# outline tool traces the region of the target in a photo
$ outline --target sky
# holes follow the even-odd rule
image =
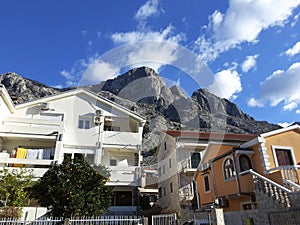
[[[169,86],[177,84],[190,96],[197,88],[207,88],[210,92],[234,102],[243,111],[256,119],[282,125],[286,125],[300,120],[300,0],[212,0],[208,1],[192,0],[187,1],[171,0],[151,0],[147,1],[135,0],[112,0],[108,1],[92,0],[87,1],[81,0],[46,0],[42,1],[34,0],[21,1],[11,0],[0,0],[0,74],[12,72],[53,87],[65,87],[99,83],[123,73],[132,68],[142,66],[152,67],[164,78]]]

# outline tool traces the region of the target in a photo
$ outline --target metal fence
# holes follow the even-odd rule
[[[153,215],[152,218],[152,225],[176,225],[177,223],[177,218],[176,214],[162,214],[158,215]]]
[[[143,223],[143,217],[135,216],[100,216],[102,217],[90,218],[71,218],[67,219],[57,218],[41,218],[37,220],[31,221],[23,221],[15,219],[9,218],[1,218],[0,221],[0,225],[54,225],[142,225]]]
[[[294,210],[292,211],[276,212],[270,213],[268,214],[269,224],[272,225],[299,225],[300,223],[300,210]]]

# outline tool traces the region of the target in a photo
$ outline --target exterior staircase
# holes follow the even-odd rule
[[[260,201],[261,205],[267,206],[269,201],[273,207],[276,202],[280,209],[286,210],[293,209],[300,209],[300,186],[297,184],[289,180],[285,180],[285,187],[265,177],[250,169],[250,170],[243,172],[243,174],[250,173],[252,176],[254,182],[255,192],[257,197],[257,201]]]

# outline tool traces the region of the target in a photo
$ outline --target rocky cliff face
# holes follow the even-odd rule
[[[52,95],[60,92],[61,90],[49,87],[43,84],[33,80],[27,79],[15,73],[5,73],[7,74],[0,75],[0,83],[2,83],[6,88],[15,104],[17,104],[29,101],[46,96]]]
[[[129,71],[113,79],[108,80],[99,84],[86,87],[84,87],[107,98],[145,117],[147,120],[145,127],[143,146],[146,152],[157,147],[164,134],[163,130],[172,129],[176,129],[241,133],[261,133],[270,131],[279,128],[279,126],[263,121],[258,121],[243,112],[233,103],[225,99],[222,99],[203,89],[196,90],[191,97],[187,97],[179,87],[175,86],[169,88],[161,77],[152,69],[145,67],[141,67]],[[15,103],[20,103],[32,100],[38,98],[58,93],[65,90],[52,88],[35,81],[24,78],[14,73],[8,73],[0,76],[0,82],[6,86]],[[148,157],[148,161],[153,164],[152,157]]]

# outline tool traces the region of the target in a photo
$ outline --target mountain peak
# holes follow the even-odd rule
[[[0,83],[4,85],[10,94],[12,99],[13,100],[15,104],[17,104],[36,99],[42,97],[55,94],[60,92],[60,90],[58,89],[52,88],[45,85],[39,82],[25,78],[13,72],[11,72],[0,75]]]

